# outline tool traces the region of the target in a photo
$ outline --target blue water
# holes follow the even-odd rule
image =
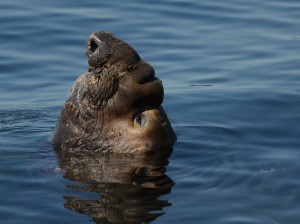
[[[122,203],[108,198],[109,203],[105,204],[105,192],[115,193],[135,210],[119,208],[121,212],[138,214],[137,224],[150,214],[158,215],[150,220],[154,223],[261,224],[300,223],[300,164],[300,75],[300,2],[295,0],[280,1],[276,0],[265,1],[255,0],[205,1],[190,0],[186,1],[146,1],[130,0],[125,2],[109,1],[43,1],[33,0],[23,1],[0,1],[0,223],[118,223],[116,214],[101,214],[108,219],[97,220],[97,208],[110,211],[110,206]],[[169,187],[163,192],[155,192],[149,188],[130,187],[111,183],[96,185],[72,178],[64,169],[48,140],[54,128],[68,90],[77,76],[86,70],[85,43],[91,32],[102,30],[110,32],[134,46],[142,58],[153,65],[159,78],[163,81],[165,89],[164,107],[173,122],[178,138],[163,180]],[[146,196],[151,195],[153,208],[142,210],[148,206]],[[86,202],[84,210],[72,205],[81,202]]]

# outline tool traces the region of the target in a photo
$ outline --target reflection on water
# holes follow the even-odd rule
[[[155,215],[167,212],[151,223],[226,224],[240,223],[263,224],[299,224],[300,190],[299,167],[300,149],[300,87],[299,83],[300,65],[299,61],[300,37],[299,27],[300,15],[300,1],[258,0],[205,1],[192,0],[180,1],[146,1],[130,0],[123,4],[118,1],[45,1],[31,0],[23,1],[12,0],[0,2],[0,173],[0,223],[18,224],[91,223],[90,219],[101,220],[96,214],[112,218],[122,214],[121,219],[129,219],[129,214],[140,215],[149,220]],[[140,178],[130,167],[147,167],[147,172],[152,169],[149,161],[140,162],[129,159],[116,159],[68,157],[59,156],[61,166],[66,172],[57,172],[57,159],[51,146],[46,143],[55,126],[67,92],[77,76],[86,70],[85,42],[89,34],[97,30],[108,31],[129,42],[143,58],[154,66],[165,87],[164,109],[176,121],[179,139],[169,160],[167,173],[177,184],[167,196],[173,184],[164,174],[160,175]],[[165,207],[171,202],[173,206]],[[93,204],[87,207],[84,203]]]
[[[165,175],[165,166],[169,162],[165,159],[152,158],[146,160],[131,158],[125,156],[111,157],[110,158],[97,155],[59,154],[59,165],[64,171],[64,177],[74,182],[66,188],[74,190],[74,195],[64,195],[65,202],[64,207],[78,213],[82,213],[91,217],[95,223],[147,223],[154,220],[163,214],[163,208],[172,204],[165,199],[162,199],[161,196],[169,194],[174,183],[169,177]],[[86,195],[87,192],[94,193],[92,199],[90,194]]]

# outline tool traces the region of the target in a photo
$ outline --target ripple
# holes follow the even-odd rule
[[[300,3],[293,0],[282,1],[234,0],[223,2],[216,1],[172,0],[147,2],[134,0],[123,3],[111,1],[71,1],[45,1],[29,0],[26,4],[12,0],[0,2],[0,69],[0,132],[1,162],[0,189],[6,197],[1,196],[1,221],[12,223],[86,223],[90,221],[88,217],[73,214],[64,209],[62,195],[72,194],[71,190],[66,190],[64,186],[74,184],[62,177],[63,173],[52,171],[57,168],[56,157],[50,153],[51,147],[47,145],[47,139],[53,129],[69,88],[76,77],[87,69],[85,46],[88,35],[96,30],[110,31],[134,46],[143,58],[155,67],[157,76],[163,81],[165,89],[164,107],[174,121],[179,138],[167,169],[169,175],[176,183],[168,197],[172,205],[153,223],[214,223],[299,223],[299,164],[299,125],[300,120],[299,97],[300,90],[299,79],[299,37]]]

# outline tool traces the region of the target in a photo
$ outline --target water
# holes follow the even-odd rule
[[[258,224],[299,223],[300,189],[299,171],[300,143],[300,105],[299,63],[300,37],[299,25],[300,17],[300,3],[294,0],[282,1],[237,0],[223,1],[145,1],[130,0],[126,2],[64,1],[45,1],[29,0],[25,2],[12,0],[0,2],[0,79],[0,223],[101,223],[118,222],[118,214],[137,220],[155,223],[245,223]],[[86,70],[85,43],[89,34],[97,30],[109,31],[134,46],[143,58],[154,66],[158,77],[163,80],[165,91],[164,107],[171,118],[179,139],[166,167],[167,172],[158,178],[142,180],[132,187],[118,183],[105,183],[105,177],[99,177],[99,169],[87,174],[67,168],[71,165],[66,161],[61,161],[47,141],[54,128],[68,90],[77,76]],[[87,165],[94,166],[90,159],[74,160],[74,167]],[[126,171],[115,173],[116,181],[126,177]],[[108,168],[120,168],[112,161],[106,162]],[[159,190],[153,190],[153,183],[157,184]],[[100,157],[95,163],[103,164]]]

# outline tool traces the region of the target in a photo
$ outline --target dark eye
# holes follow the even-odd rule
[[[140,113],[142,114],[138,114],[135,118],[135,121],[139,126],[143,126],[145,123],[145,118],[144,114]]]
[[[95,41],[92,40],[90,44],[90,48],[91,52],[94,52],[98,47],[98,46]]]

